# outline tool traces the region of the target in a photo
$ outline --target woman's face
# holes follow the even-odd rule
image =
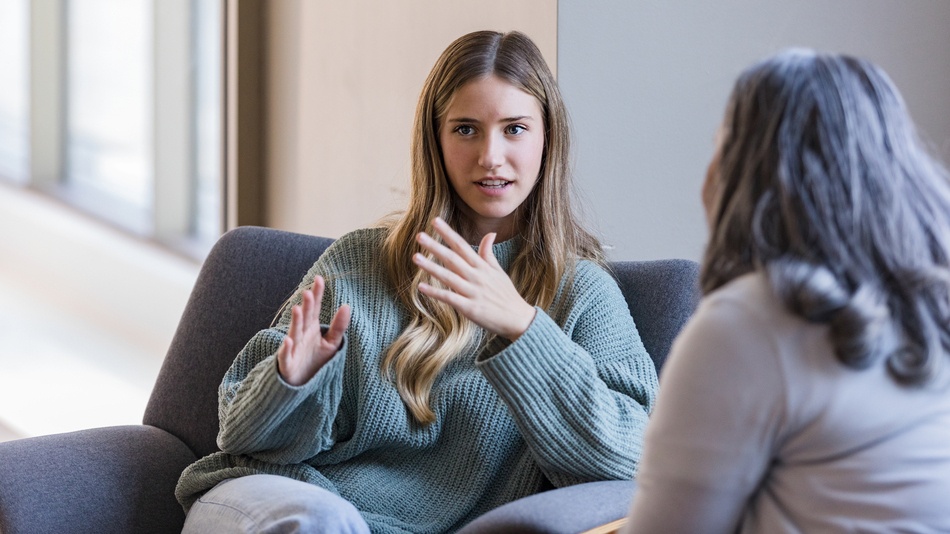
[[[466,83],[453,95],[440,128],[439,137],[444,163],[451,185],[461,201],[461,209],[475,234],[464,236],[473,243],[489,232],[497,232],[497,242],[510,238],[518,231],[515,213],[531,192],[537,181],[541,167],[545,140],[542,110],[536,98],[496,76],[492,75]]]

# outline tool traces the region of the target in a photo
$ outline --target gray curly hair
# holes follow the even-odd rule
[[[773,289],[791,312],[809,321],[828,324],[836,356],[844,365],[860,370],[884,359],[890,374],[898,383],[919,385],[929,381],[944,364],[950,349],[950,186],[947,170],[924,149],[897,88],[880,68],[863,59],[796,49],[784,51],[747,69],[735,83],[723,124],[719,157],[712,169],[718,185],[710,212],[711,233],[700,276],[704,294],[745,273],[758,269],[766,272]]]

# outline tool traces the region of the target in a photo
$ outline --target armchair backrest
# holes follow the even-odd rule
[[[666,259],[662,260],[612,262],[611,266],[646,349],[653,359],[658,372],[663,366],[673,341],[697,306],[700,296],[698,281],[699,273],[699,263],[685,259]]]
[[[217,406],[217,390],[223,376],[240,350],[255,333],[271,324],[279,308],[294,292],[302,277],[333,240],[266,228],[245,226],[226,232],[214,246],[204,262],[178,325],[147,405],[143,422],[163,429],[179,437],[199,458],[217,450],[216,439],[218,429]]]
[[[219,239],[205,260],[179,323],[148,403],[143,422],[163,429],[179,437],[199,457],[215,452],[218,427],[217,410],[217,387],[236,355],[256,332],[270,325],[280,307],[293,293],[302,277],[333,239],[324,238],[265,228],[247,226],[229,231]],[[698,265],[690,260],[617,261],[611,264],[645,345],[659,369],[666,357],[673,339],[695,308],[699,295],[697,282]]]

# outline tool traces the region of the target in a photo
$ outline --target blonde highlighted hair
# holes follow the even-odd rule
[[[541,106],[545,130],[545,141],[540,174],[533,190],[518,210],[518,233],[523,243],[508,272],[523,299],[546,310],[553,304],[562,278],[571,277],[576,259],[585,258],[604,264],[603,251],[597,239],[578,224],[572,204],[572,175],[570,167],[570,136],[567,112],[555,81],[536,45],[524,33],[480,31],[461,36],[444,51],[428,76],[417,105],[411,149],[411,181],[409,205],[402,216],[387,223],[388,232],[383,249],[388,275],[399,299],[411,315],[408,326],[389,348],[382,361],[382,372],[392,380],[413,417],[424,425],[436,420],[429,396],[437,376],[453,359],[472,355],[483,339],[482,330],[450,306],[419,294],[418,282],[438,283],[414,265],[411,255],[420,250],[414,238],[421,231],[431,232],[431,222],[438,215],[464,235],[470,234],[470,224],[457,205],[461,201],[453,191],[444,168],[438,137],[449,103],[458,89],[470,82],[493,74],[536,98]]]

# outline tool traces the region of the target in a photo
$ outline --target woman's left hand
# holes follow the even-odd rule
[[[534,319],[537,310],[521,297],[508,275],[501,267],[494,256],[492,248],[496,234],[490,233],[482,237],[477,254],[466,241],[441,219],[437,218],[433,224],[436,231],[443,239],[447,246],[441,244],[424,232],[418,234],[417,240],[422,247],[433,255],[441,264],[435,262],[418,253],[413,256],[414,262],[422,269],[444,284],[447,289],[440,289],[424,283],[419,283],[419,291],[425,295],[443,302],[453,307],[466,317],[489,332],[513,341],[522,335]]]

